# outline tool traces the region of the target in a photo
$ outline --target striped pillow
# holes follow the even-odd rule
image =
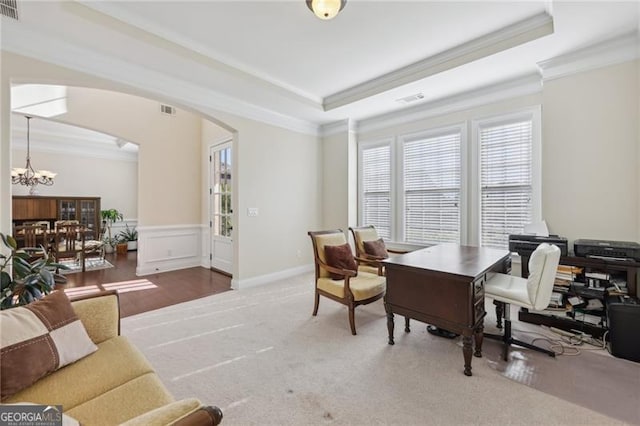
[[[96,351],[97,347],[90,339],[82,323],[77,316],[69,300],[63,291],[55,291],[42,299],[28,305],[1,311],[0,318],[1,397],[2,401],[21,390],[30,386],[38,380],[60,368],[76,361]]]

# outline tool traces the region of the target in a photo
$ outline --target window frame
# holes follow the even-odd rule
[[[357,216],[359,225],[364,223],[364,187],[363,180],[364,176],[363,161],[363,151],[366,150],[385,146],[389,146],[390,152],[390,186],[389,190],[390,204],[390,237],[391,241],[395,241],[395,228],[394,224],[396,220],[395,215],[394,202],[393,195],[396,191],[396,182],[397,178],[394,175],[395,153],[394,144],[395,146],[395,137],[387,137],[369,141],[365,141],[358,143],[357,174],[357,203],[358,209]]]
[[[461,163],[460,174],[460,244],[479,246],[481,239],[481,162],[479,142],[481,128],[525,120],[532,120],[532,208],[531,217],[533,222],[542,221],[542,139],[541,104],[512,111],[480,116],[471,116],[464,121],[413,132],[402,133],[366,140],[358,141],[357,176],[357,216],[359,225],[368,225],[363,222],[363,185],[362,150],[383,146],[390,146],[390,200],[391,204],[390,215],[391,243],[408,247],[420,247],[415,244],[406,242],[404,232],[405,225],[404,204],[404,143],[420,138],[436,137],[455,131],[460,131],[460,159]]]
[[[405,168],[403,163],[405,151],[405,143],[423,139],[428,139],[455,133],[460,133],[460,187],[459,222],[460,230],[458,243],[462,244],[466,241],[467,233],[467,228],[466,224],[467,218],[467,175],[465,166],[467,163],[467,127],[465,123],[459,123],[457,124],[444,126],[422,131],[409,133],[398,136],[397,141],[398,159],[395,171],[392,168],[392,173],[398,182],[397,187],[397,191],[395,199],[396,203],[394,208],[396,217],[396,231],[397,241],[414,245],[417,243],[410,243],[406,242],[405,234],[406,218],[404,211],[405,198],[404,177]],[[432,242],[422,244],[434,244]]]
[[[480,131],[484,128],[514,123],[525,120],[532,120],[532,162],[531,166],[532,204],[531,218],[534,223],[542,220],[541,170],[541,106],[536,106],[505,114],[499,114],[473,119],[471,123],[472,128],[471,149],[472,164],[470,172],[471,172],[473,188],[471,192],[471,209],[470,214],[471,220],[470,224],[471,230],[469,243],[480,247],[482,235],[481,175]]]

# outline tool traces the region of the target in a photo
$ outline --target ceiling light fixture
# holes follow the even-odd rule
[[[319,18],[324,20],[328,20],[334,18],[345,6],[348,0],[306,0],[307,7]]]
[[[27,186],[30,188],[29,195],[37,195],[36,187],[39,183],[48,186],[52,185],[57,174],[46,170],[41,170],[35,171],[31,165],[30,156],[30,119],[33,117],[25,116],[27,120],[27,145],[26,164],[25,168],[12,168],[11,174],[12,184],[19,184]]]

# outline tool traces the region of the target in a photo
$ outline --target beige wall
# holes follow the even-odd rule
[[[347,233],[348,227],[357,225],[357,157],[358,153],[356,133],[349,128],[332,135],[322,137],[322,155],[324,164],[322,199],[322,229],[341,229]]]
[[[237,177],[234,188],[235,250],[234,280],[246,280],[312,264],[312,251],[307,231],[322,226],[320,200],[322,183],[320,138],[291,131],[225,113],[200,109],[205,116],[214,117],[233,130],[234,172]],[[104,112],[92,108],[89,102],[74,98],[73,91],[70,96],[71,105],[83,109],[70,111],[64,121],[73,124],[83,121],[82,126],[124,138],[139,144],[139,226],[158,225],[202,224],[203,181],[202,152],[203,137],[202,120],[194,115],[192,119],[181,113],[158,125],[152,119],[144,99],[131,98],[126,104],[115,107],[117,96],[127,96],[116,93],[99,96],[102,108],[109,110],[109,120]],[[2,52],[2,123],[9,119],[8,96],[6,91],[9,81],[51,83],[102,88],[162,99],[162,93],[145,93],[133,88],[63,68]],[[2,178],[0,198],[0,230],[10,230],[10,185]],[[0,160],[0,176],[10,176],[8,128],[2,125],[2,148]],[[183,118],[191,130],[177,134],[174,125]],[[247,207],[259,207],[259,217],[246,217]],[[189,106],[189,98],[169,103],[178,107]],[[102,127],[108,121],[111,127],[108,131]]]
[[[234,227],[235,253],[234,280],[245,280],[312,264],[313,256],[311,245],[307,232],[321,226],[322,153],[319,137],[305,135],[224,113],[218,112],[215,117],[238,131],[233,136],[233,165],[236,178],[233,188]],[[256,207],[259,211],[258,217],[247,217],[248,207]],[[236,271],[237,265],[241,265],[240,270]]]
[[[638,240],[639,163],[638,148],[640,141],[638,133],[638,60],[569,76],[546,82],[543,93],[543,192],[543,210],[544,216],[556,232],[570,239],[587,238],[630,241]]]
[[[123,213],[125,219],[137,219],[138,185],[138,171],[137,162],[132,161],[97,158],[75,155],[37,151],[31,150],[32,163],[39,169],[50,170],[58,173],[53,186],[38,186],[39,195],[48,196],[89,196],[101,197],[101,209],[107,209],[114,208]],[[26,150],[12,149],[12,167],[24,167]],[[12,195],[28,195],[29,191],[27,187],[16,185],[11,187]]]
[[[640,241],[640,169],[639,90],[638,60],[545,82],[541,94],[516,98],[511,100],[386,128],[357,135],[360,141],[375,140],[418,131],[447,126],[496,114],[507,113],[538,104],[542,104],[542,218],[546,220],[551,232],[567,237],[571,241],[582,238]],[[326,163],[331,164],[340,153],[336,150],[327,152]],[[334,206],[338,210],[345,206]]]
[[[139,148],[139,189],[138,202],[139,222],[140,226],[150,226],[200,223],[200,180],[201,172],[200,159],[201,119],[195,114],[178,109],[175,116],[160,114],[160,102],[111,91],[72,87],[68,89],[67,113],[56,118],[60,121],[113,135],[138,144]]]
[[[348,177],[349,173],[348,152],[348,135],[345,131],[334,135],[324,137],[322,144],[322,156],[324,164],[324,170],[322,184],[322,229],[342,229],[346,231],[349,225],[349,205],[348,201],[349,197],[349,181]]]

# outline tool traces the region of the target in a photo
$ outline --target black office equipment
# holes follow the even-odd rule
[[[635,242],[617,241],[579,239],[574,241],[574,252],[576,256],[585,257],[597,257],[621,259],[632,259],[640,262],[640,244]]]
[[[636,299],[632,297],[615,296],[608,298],[607,305],[607,314],[608,318],[610,347],[611,353],[615,356],[637,362],[640,362],[640,305]]]
[[[540,243],[545,243],[554,244],[560,248],[562,256],[567,256],[568,250],[568,243],[566,238],[555,235],[551,235],[547,237],[541,236],[521,234],[523,235],[513,234],[515,235],[509,235],[509,249],[511,252],[515,252],[522,256],[530,256]]]

